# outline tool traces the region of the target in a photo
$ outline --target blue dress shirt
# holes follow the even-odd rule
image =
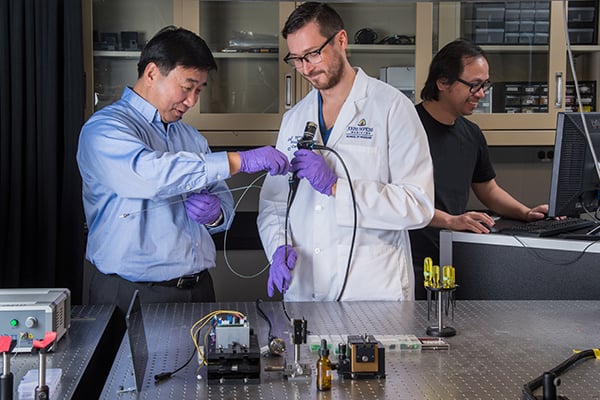
[[[130,88],[126,88],[120,100],[96,112],[84,125],[80,134],[77,160],[82,178],[82,193],[84,209],[89,230],[86,257],[104,274],[117,274],[130,281],[164,281],[216,267],[216,249],[210,234],[228,229],[234,216],[232,196],[224,180],[229,177],[229,166],[226,152],[211,153],[207,141],[197,130],[181,121],[163,124],[157,109],[138,95]],[[187,193],[199,191],[204,188],[220,198],[224,220],[222,224],[214,228],[208,228],[187,217],[184,202]]]

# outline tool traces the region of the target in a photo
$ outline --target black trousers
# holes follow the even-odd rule
[[[178,303],[201,302],[215,302],[216,298],[212,278],[208,270],[201,272],[196,283],[180,288],[173,284],[169,284],[142,282],[131,282],[115,274],[104,274],[86,260],[92,271],[90,279],[89,294],[89,304],[115,304],[120,317],[124,317],[127,311],[134,292],[138,289],[141,303]]]

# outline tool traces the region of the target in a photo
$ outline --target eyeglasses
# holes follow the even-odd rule
[[[469,89],[470,93],[474,94],[483,89],[484,93],[486,92],[492,87],[493,83],[489,80],[484,81],[480,83],[471,83],[457,77],[457,81],[469,87]]]
[[[339,31],[328,38],[318,49],[305,54],[304,56],[298,57],[293,57],[288,53],[283,59],[284,62],[291,66],[295,68],[301,68],[303,65],[303,61],[312,64],[319,64],[322,60],[321,52],[332,40],[339,32]]]

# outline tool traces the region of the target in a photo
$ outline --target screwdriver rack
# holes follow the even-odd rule
[[[426,332],[427,336],[442,337],[450,337],[456,335],[456,330],[452,327],[444,325],[444,314],[447,318],[449,309],[452,309],[452,319],[454,319],[455,293],[457,285],[450,288],[444,288],[424,287],[427,291],[427,295],[428,321],[430,318],[430,313],[432,302],[432,294],[437,305],[437,319],[438,323],[437,326],[431,326],[427,327]]]

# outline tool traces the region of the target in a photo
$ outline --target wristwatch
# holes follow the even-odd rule
[[[219,216],[214,222],[207,224],[205,224],[206,227],[211,228],[215,227],[221,224],[221,223],[223,219],[223,213],[221,209]]]

